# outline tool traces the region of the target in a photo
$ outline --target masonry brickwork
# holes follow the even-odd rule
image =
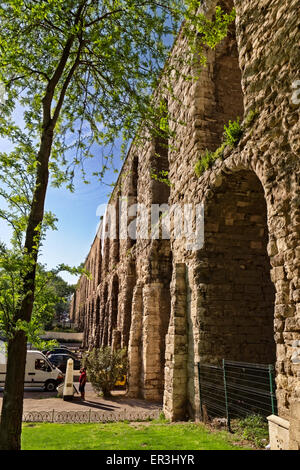
[[[300,167],[299,100],[295,99],[294,82],[299,79],[300,42],[298,0],[236,0],[234,4],[237,14],[236,23],[227,36],[214,50],[207,50],[207,64],[197,81],[178,80],[172,84],[174,96],[165,96],[176,135],[168,144],[168,150],[157,141],[149,141],[142,147],[132,145],[109,203],[119,207],[119,200],[142,204],[204,204],[205,231],[203,248],[195,251],[188,249],[185,238],[128,240],[95,238],[84,266],[93,274],[92,280],[82,277],[72,305],[71,313],[76,323],[84,329],[86,347],[110,345],[128,348],[130,366],[129,377],[129,395],[163,401],[166,417],[173,419],[199,416],[198,382],[195,365],[199,360],[216,364],[223,358],[234,360],[276,364],[278,411],[280,417],[290,419],[290,412],[300,400],[300,366],[298,358],[300,339]],[[205,149],[214,151],[221,143],[224,125],[238,116],[242,119],[255,110],[256,118],[246,130],[236,148],[226,148],[224,156],[198,178],[194,170],[195,164]],[[169,173],[170,186],[151,177],[151,170],[158,166]],[[173,49],[173,56],[187,54],[187,41],[180,35]],[[216,1],[206,1],[202,7],[208,16],[212,16]],[[229,10],[234,3],[228,0],[220,3]]]

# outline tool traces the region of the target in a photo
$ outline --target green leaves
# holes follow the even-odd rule
[[[95,348],[84,355],[83,363],[87,370],[88,378],[96,392],[102,392],[105,397],[110,396],[110,391],[114,389],[115,382],[127,373],[128,361],[126,349],[113,351],[110,347],[103,348]]]
[[[239,116],[236,121],[229,121],[228,126],[224,125],[224,132],[225,144],[233,148],[237,145],[239,141],[243,134],[244,130],[240,123],[240,121]]]
[[[195,57],[194,64],[194,68],[198,68],[200,73],[202,68],[202,67],[206,65],[206,57],[205,50],[207,47],[214,49],[227,35],[230,24],[235,20],[236,12],[234,7],[230,13],[224,12],[220,6],[216,6],[215,13],[212,19],[210,19],[204,14],[199,11],[199,2],[196,0],[186,0],[187,9],[185,14],[186,22],[184,29],[184,33],[188,40],[191,52]],[[199,78],[198,74],[195,78]]]
[[[3,332],[7,338],[12,337],[17,330],[21,329],[26,332],[29,341],[33,343],[37,344],[39,336],[45,325],[50,322],[66,300],[73,293],[73,287],[69,286],[58,274],[62,271],[67,271],[73,274],[86,274],[85,270],[81,267],[77,268],[64,265],[58,266],[56,270],[47,271],[42,265],[38,264],[36,268],[34,301],[32,318],[29,322],[18,318],[18,312],[24,298],[30,293],[24,289],[24,279],[28,271],[29,273],[34,262],[32,257],[25,254],[15,246],[11,249],[7,249],[3,244],[0,244],[0,332]]]
[[[211,48],[214,49],[219,42],[227,36],[228,29],[229,25],[235,20],[236,13],[234,8],[230,14],[224,13],[219,5],[217,6],[215,12],[215,16],[213,20],[209,20],[203,15],[198,15],[196,20],[196,28],[201,37],[201,38],[206,45]]]
[[[32,0],[3,2],[0,6],[0,80],[5,84],[9,98],[2,110],[5,119],[0,126],[0,132],[16,141],[17,135],[7,121],[18,101],[24,108],[24,132],[35,150],[40,140],[45,116],[43,111],[46,96],[50,96],[52,117],[59,111],[55,125],[50,167],[52,181],[55,186],[65,184],[73,190],[72,180],[77,167],[84,168],[85,161],[94,155],[94,143],[106,149],[121,137],[127,142],[133,139],[142,121],[153,130],[154,104],[151,100],[151,93],[157,81],[170,49],[165,40],[167,36],[175,35],[183,18],[186,19],[185,33],[189,40],[192,52],[198,54],[198,65],[205,65],[205,60],[199,40],[195,42],[195,29],[202,43],[213,48],[227,33],[228,26],[234,19],[234,9],[229,15],[217,7],[214,20],[209,20],[198,12],[200,2],[193,0],[168,0],[162,3],[151,0],[140,2],[136,0],[103,0],[99,2],[50,0],[37,2]],[[64,67],[59,69],[68,43],[72,45],[64,59]],[[161,129],[168,130],[166,119],[161,119]],[[59,79],[52,90],[53,79],[59,72]],[[100,179],[105,175],[104,166],[98,174]],[[124,156],[129,145],[124,145],[122,151]],[[178,62],[178,70],[182,65]]]
[[[223,158],[224,151],[227,146],[233,148],[237,146],[248,124],[242,126],[240,123],[240,119],[241,118],[237,117],[236,121],[229,121],[228,126],[224,125],[224,137],[221,146],[217,148],[214,152],[207,149],[203,155],[201,155],[195,166],[195,174],[199,177],[207,170],[212,167],[213,163],[219,158]],[[249,120],[255,119],[255,114],[250,114]]]
[[[127,129],[123,134],[128,138],[133,136],[139,122],[147,117],[147,104],[154,79],[159,74],[170,48],[164,45],[164,35],[176,30],[183,11],[180,2],[166,1],[164,7],[158,7],[155,1],[140,2],[130,0],[93,2],[83,1],[63,2],[54,0],[37,2],[28,0],[1,2],[0,11],[0,78],[6,86],[10,97],[10,105],[6,105],[4,112],[10,113],[18,100],[25,108],[24,118],[26,130],[36,143],[40,139],[43,116],[42,103],[59,67],[67,42],[71,40],[72,44],[58,82],[55,87],[51,107],[53,116],[59,102],[63,99],[54,141],[55,152],[52,156],[59,166],[65,166],[66,179],[52,165],[52,176],[56,185],[64,184],[75,166],[91,156],[91,147],[93,143],[107,146],[122,134],[122,128]],[[70,133],[74,134],[72,145],[66,143]],[[171,28],[167,21],[171,16],[175,25]]]

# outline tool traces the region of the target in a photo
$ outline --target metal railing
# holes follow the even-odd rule
[[[161,409],[142,411],[137,411],[123,410],[119,412],[101,412],[90,409],[83,411],[79,410],[69,411],[59,411],[54,409],[47,411],[28,411],[23,414],[23,422],[29,423],[32,422],[36,423],[40,422],[57,423],[102,423],[124,421],[146,421],[152,419],[158,419],[162,411]]]
[[[223,359],[222,366],[198,363],[199,392],[200,398],[200,408],[203,420],[218,417],[225,417],[227,420],[227,425],[230,430],[230,420],[234,418],[240,418],[252,414],[257,414],[264,417],[277,413],[277,405],[275,391],[275,375],[273,365],[259,364],[254,364],[241,362],[229,361]]]

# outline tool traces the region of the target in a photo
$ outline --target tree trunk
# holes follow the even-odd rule
[[[21,434],[23,409],[24,387],[24,381],[27,351],[27,339],[24,331],[17,330],[13,333],[13,337],[8,341],[6,377],[1,416],[0,431],[0,450],[20,450],[21,446]],[[35,279],[38,251],[38,247],[40,240],[40,232],[36,229],[41,226],[43,220],[45,200],[48,183],[49,171],[48,167],[53,138],[53,127],[47,127],[44,131],[42,136],[40,150],[38,156],[38,165],[35,190],[27,227],[25,242],[25,254],[30,255],[33,262],[28,270],[24,272],[23,285],[23,299],[20,309],[16,313],[13,319],[14,326],[19,319],[30,323],[34,300]]]
[[[8,341],[8,354],[7,371],[1,418],[0,435],[0,450],[19,450],[21,446],[21,432],[23,409],[24,378],[26,358],[26,337],[24,331],[17,331],[14,338]]]

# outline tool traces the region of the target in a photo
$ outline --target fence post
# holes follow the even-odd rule
[[[203,418],[202,401],[202,396],[201,381],[201,377],[200,362],[198,362],[198,374],[199,392],[200,410],[200,418],[203,422]]]
[[[271,403],[272,413],[274,416],[275,412],[274,393],[273,386],[273,375],[274,367],[271,365],[269,365],[269,375],[270,391]]]
[[[225,359],[222,360],[223,373],[224,389],[225,403],[226,411],[227,427],[229,432],[231,432],[230,421],[230,417],[228,401],[227,386],[226,374]]]

